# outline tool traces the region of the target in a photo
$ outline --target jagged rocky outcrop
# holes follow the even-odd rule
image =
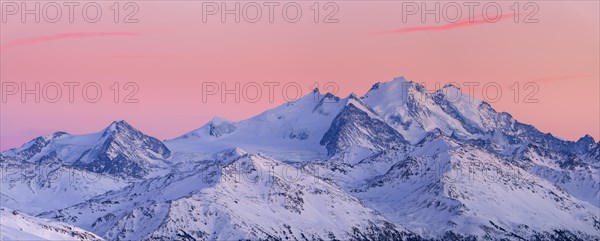
[[[339,114],[334,118],[330,128],[324,135],[319,144],[326,146],[329,156],[333,156],[346,150],[351,147],[361,147],[377,152],[405,142],[402,136],[395,130],[365,107],[363,103],[355,99],[349,102]]]

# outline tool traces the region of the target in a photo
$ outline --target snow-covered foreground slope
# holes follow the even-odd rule
[[[45,162],[36,164],[28,162],[14,160],[9,158],[0,158],[1,177],[0,182],[1,187],[0,198],[1,206],[22,211],[34,215],[44,212],[67,207],[87,200],[95,196],[106,193],[111,190],[116,190],[129,185],[126,181],[121,178],[91,172],[71,167],[60,162]]]
[[[275,160],[258,155],[243,154],[230,162],[205,163],[193,174],[170,175],[164,178],[153,179],[130,187],[118,192],[111,192],[70,208],[44,214],[44,216],[72,223],[102,235],[111,240],[151,239],[170,240],[185,238],[201,240],[276,239],[339,239],[343,240],[364,238],[373,239],[402,240],[417,237],[400,226],[390,223],[375,211],[365,207],[361,202],[336,186],[298,169]]]
[[[240,239],[307,240],[419,240],[424,238],[438,240],[600,240],[600,143],[588,135],[575,142],[560,139],[514,119],[509,113],[496,112],[488,103],[473,99],[451,84],[431,93],[417,83],[398,78],[393,81],[375,84],[362,98],[352,94],[345,99],[315,91],[295,102],[290,102],[246,120],[234,123],[217,117],[202,127],[177,138],[163,142],[140,132],[123,121],[115,122],[100,132],[84,135],[72,135],[61,132],[35,139],[19,148],[0,153],[3,174],[1,200],[3,206],[68,223],[91,231],[109,240],[236,240]]]
[[[475,146],[461,145],[440,135],[435,139],[419,144],[409,151],[403,148],[387,151],[354,165],[339,163],[316,163],[306,167],[310,170],[321,170],[321,175],[338,183],[370,207],[377,210],[394,223],[401,223],[411,230],[427,238],[464,236],[503,238],[549,238],[557,232],[570,232],[574,235],[586,239],[597,238],[600,227],[599,208],[576,198],[552,183],[508,162],[501,160],[497,156]]]
[[[0,208],[0,240],[13,240],[17,241],[21,240],[25,241],[26,240],[36,241],[47,240],[55,241],[59,240],[63,241],[72,240],[90,241],[95,240],[105,240],[94,234],[68,224],[46,219],[34,217],[12,210],[5,208]]]

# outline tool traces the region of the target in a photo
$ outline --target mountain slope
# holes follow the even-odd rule
[[[0,165],[2,177],[0,180],[1,189],[0,196],[0,201],[4,207],[26,212],[32,215],[56,209],[63,208],[82,202],[93,197],[107,192],[111,190],[117,190],[129,184],[123,179],[77,169],[56,160],[49,160],[38,163],[33,163],[15,160],[7,157],[0,157]]]
[[[22,213],[5,208],[0,208],[0,240],[82,240],[104,240],[95,234],[94,234],[73,226],[58,222],[40,218],[33,217]]]
[[[287,103],[248,119],[235,123],[218,119],[211,121],[203,127],[177,138],[164,142],[168,147],[176,152],[188,152],[192,150],[196,152],[212,153],[238,147],[251,152],[259,152],[273,157],[279,160],[286,161],[302,162],[307,160],[322,159],[327,158],[327,150],[319,143],[332,121],[344,107],[348,100],[337,97],[331,94],[321,94],[317,89],[296,101]]]
[[[170,157],[171,153],[169,149],[160,141],[155,138],[146,135],[132,127],[124,121],[114,122],[103,131],[97,144],[83,153],[72,165],[97,173],[104,173],[117,176],[122,176],[140,178],[149,174],[154,169],[167,168],[163,160]]]
[[[404,138],[415,144],[422,140],[431,130],[438,130],[456,140],[466,144],[478,146],[496,154],[533,174],[557,184],[579,198],[599,207],[600,189],[600,166],[593,155],[594,139],[587,135],[576,142],[559,139],[548,133],[543,133],[534,127],[515,120],[510,114],[496,111],[487,103],[464,93],[456,86],[448,85],[438,90],[431,92],[426,91],[424,86],[401,77],[389,82],[376,84],[361,98],[391,126],[400,132]]]
[[[366,155],[371,155],[375,152],[387,149],[395,145],[402,144],[406,142],[399,133],[382,120],[357,98],[351,95],[348,100],[347,104],[333,120],[331,126],[323,136],[320,142],[321,145],[325,145],[328,151],[329,157],[358,148],[363,149],[367,151]],[[345,156],[344,159],[352,159],[352,157]],[[365,154],[362,154],[363,159]]]
[[[532,239],[536,238],[553,239],[552,235],[556,232],[569,232],[583,239],[597,239],[600,228],[599,208],[576,198],[554,184],[514,165],[500,159],[494,154],[475,146],[463,145],[442,136],[416,146],[411,150],[388,151],[355,165],[332,168],[330,163],[326,168],[310,167],[319,169],[323,175],[338,182],[368,206],[378,211],[392,222],[401,224],[423,236],[433,238],[447,236],[477,237],[481,239],[486,237],[515,239],[519,238]],[[374,166],[382,166],[378,170],[372,171]],[[364,176],[367,172],[372,175]]]
[[[245,154],[230,162],[205,164],[201,169],[204,175],[194,174],[181,177],[173,176],[148,181],[120,191],[97,197],[88,202],[44,215],[78,225],[101,234],[111,240],[148,239],[172,240],[177,239],[201,240],[264,239],[343,239],[360,238],[398,240],[417,237],[401,227],[388,222],[374,211],[363,206],[359,201],[334,185],[325,182],[309,174],[277,161],[257,155]],[[149,199],[150,194],[155,198]]]
[[[0,154],[3,174],[8,174],[8,180],[3,179],[1,201],[9,207],[79,226],[111,240],[223,240],[228,239],[313,240],[419,240],[423,238],[452,240],[600,240],[600,180],[599,145],[590,135],[575,142],[563,140],[516,120],[508,113],[498,112],[485,102],[471,98],[452,84],[431,92],[419,84],[399,78],[392,81],[376,84],[361,98],[352,94],[344,99],[315,91],[294,102],[287,103],[243,121],[235,122],[215,118],[200,128],[163,143],[136,130],[125,122],[115,122],[101,132],[84,135],[72,135],[60,132],[35,139],[21,147]],[[64,172],[97,177],[91,181],[74,180],[55,174]]]
[[[93,172],[127,178],[140,178],[150,175],[160,175],[169,166],[163,161],[171,156],[171,152],[164,144],[155,138],[148,136],[137,130],[124,121],[116,121],[100,132],[82,135],[73,135],[62,132],[58,132],[46,137],[39,137],[20,147],[1,153],[5,157],[31,163],[41,163],[51,161],[56,161]]]
[[[470,96],[454,85],[447,85],[438,90],[430,92],[422,85],[400,77],[388,82],[377,83],[361,98],[391,125],[395,128],[408,140],[415,143],[422,139],[426,133],[438,128],[446,135],[461,139],[478,139],[491,142],[492,147],[499,151],[512,151],[516,146],[532,143],[547,149],[578,154],[585,153],[593,142],[593,138],[586,136],[578,142],[566,141],[555,137],[550,134],[543,133],[532,126],[518,122],[508,113],[496,111],[487,103]]]

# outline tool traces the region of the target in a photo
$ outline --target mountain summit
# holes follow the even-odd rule
[[[32,140],[21,147],[0,153],[0,163],[4,170],[22,170],[2,178],[2,206],[81,227],[109,240],[240,240],[244,239],[281,240],[600,240],[600,144],[587,134],[576,142],[561,139],[518,121],[508,113],[498,112],[489,104],[466,95],[457,86],[447,85],[438,90],[428,92],[423,85],[399,77],[391,81],[374,84],[364,96],[350,95],[344,98],[315,90],[296,101],[286,103],[248,119],[236,122],[215,118],[199,128],[174,139],[162,142],[137,130],[124,121],[116,121],[97,133],[75,135],[59,132]],[[76,178],[54,175],[65,172],[77,174]],[[50,175],[42,175],[38,170],[49,170]],[[92,182],[78,176],[93,177]]]
[[[171,156],[171,151],[160,141],[139,131],[123,120],[113,122],[101,132],[81,135],[73,135],[62,132],[58,132],[46,137],[38,137],[19,148],[12,149],[2,154],[6,157],[29,162],[47,162],[51,161],[58,162],[78,168],[84,169],[95,173],[106,174],[123,177],[141,178],[151,173],[153,169],[166,166],[163,161]]]
[[[105,128],[101,135],[99,140],[89,149],[83,152],[73,165],[96,173],[104,173],[118,176],[140,178],[148,174],[154,166],[159,166],[163,160],[169,158],[171,154],[170,150],[160,141],[153,137],[148,136],[137,130],[124,121],[117,121]]]

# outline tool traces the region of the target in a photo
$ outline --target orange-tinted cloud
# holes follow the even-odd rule
[[[113,36],[133,36],[138,35],[138,33],[128,32],[84,32],[82,33],[65,33],[48,36],[37,37],[33,38],[21,39],[10,42],[0,45],[0,48],[7,48],[19,46],[39,43],[57,40],[63,39],[78,38],[100,37]]]
[[[416,32],[429,31],[439,31],[446,30],[463,27],[478,25],[491,23],[495,23],[502,20],[506,18],[516,16],[513,14],[508,14],[506,15],[502,15],[496,18],[490,19],[486,19],[482,17],[472,20],[469,19],[457,22],[444,25],[436,26],[414,27],[407,28],[403,28],[380,32],[383,33],[387,33],[391,34],[404,33]]]

